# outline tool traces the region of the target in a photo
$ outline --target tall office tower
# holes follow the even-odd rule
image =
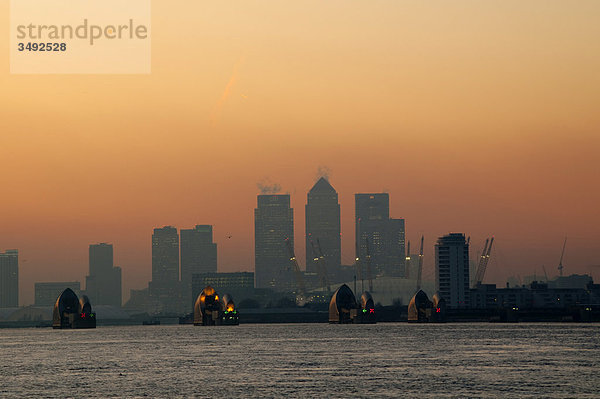
[[[320,256],[319,245],[324,257],[326,270],[330,273],[338,270],[341,264],[340,210],[337,192],[325,178],[321,177],[315,184],[307,195],[307,203],[305,207],[306,229],[306,272],[318,273],[318,262],[313,259]]]
[[[368,194],[355,194],[355,203],[356,255],[364,269],[369,254],[370,256],[371,270],[372,276],[405,276],[405,224],[404,219],[393,219],[389,217],[389,195],[385,193],[370,193]]]
[[[19,306],[18,295],[18,250],[6,250],[4,253],[0,252],[0,308],[17,307]]]
[[[384,240],[383,247],[381,251],[388,275],[395,276],[404,277],[406,273],[405,234],[405,219],[394,219],[390,218],[385,224],[386,228],[384,231]]]
[[[436,289],[446,301],[447,305],[451,308],[465,308],[469,307],[470,298],[469,285],[469,246],[465,240],[465,235],[461,233],[451,233],[439,238],[435,246],[435,259]]]
[[[176,228],[171,226],[166,226],[162,228],[155,228],[152,237],[152,280],[149,285],[150,294],[156,303],[157,308],[156,311],[166,313],[178,313],[181,308],[181,298],[179,278],[179,235]]]
[[[293,218],[293,210],[290,206],[290,195],[257,195],[257,207],[254,212],[255,216],[255,276],[257,288],[271,288],[282,291],[293,289],[293,269],[290,263],[290,258],[285,240],[289,239],[293,248],[294,243]]]
[[[355,213],[356,219],[364,222],[368,221],[389,220],[389,193],[371,193],[369,194],[355,194]]]
[[[99,244],[93,244],[89,246],[89,274],[86,278],[86,288],[85,292],[93,305],[109,305],[121,307],[122,303],[122,275],[121,268],[113,266],[113,248],[112,244],[101,243]]]
[[[180,229],[181,249],[181,281],[186,303],[191,303],[194,299],[192,293],[192,274],[207,273],[217,273],[217,244],[213,242],[213,229],[211,225],[197,225],[192,229]]]

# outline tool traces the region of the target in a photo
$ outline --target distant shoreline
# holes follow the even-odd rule
[[[448,310],[445,319],[445,323],[579,323],[600,323],[600,309],[571,308],[569,309],[546,309],[524,310],[501,309],[489,310]],[[268,312],[258,312],[254,309],[248,312],[240,311],[240,324],[281,324],[312,323],[317,324],[328,323],[328,313],[323,311],[316,311],[296,312],[283,309],[280,313],[274,309]],[[403,310],[393,309],[382,309],[377,312],[377,323],[387,323],[391,322],[408,323],[405,306]],[[41,321],[0,321],[0,328],[50,328],[53,322],[49,320]],[[143,320],[137,319],[131,320],[98,320],[98,326],[125,326],[142,325]],[[157,317],[161,325],[188,324],[175,317]],[[154,326],[144,326],[150,328]]]

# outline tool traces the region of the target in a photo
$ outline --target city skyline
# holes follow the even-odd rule
[[[600,369],[600,179],[600,0],[451,0],[349,0],[120,1],[9,0],[0,4],[0,17],[8,27],[0,37],[0,346],[7,359],[1,392],[9,397],[424,397],[593,397],[600,389],[595,370]]]
[[[432,240],[428,244],[426,239],[425,251],[426,259],[423,278],[425,279],[434,280],[435,276],[434,263],[434,244],[437,238],[452,232],[454,231],[453,230],[444,230],[435,237],[427,237]],[[486,281],[501,284],[509,277],[532,275],[535,274],[542,275],[542,267],[535,267],[528,269],[524,269],[515,273],[497,273],[502,271],[500,270],[494,270],[494,265],[492,268],[488,270]],[[353,264],[355,255],[354,252],[356,250],[355,243],[355,231],[354,234],[350,237],[343,237],[343,233],[341,241],[344,248],[353,245],[355,247],[347,250],[350,253],[344,253],[342,264],[347,265]],[[129,297],[129,289],[141,289],[147,286],[148,282],[152,280],[151,273],[149,273],[150,275],[146,281],[140,281],[136,284],[123,280],[123,303],[126,302]],[[295,251],[300,263],[301,268],[305,271],[305,260],[302,254],[302,249],[305,249],[303,240],[295,243]],[[254,261],[247,266],[236,269],[223,269],[223,266],[219,265],[218,270],[220,272],[228,272],[249,271],[254,272]],[[586,273],[595,276],[594,272],[596,268],[585,267],[579,270],[574,270],[567,258],[567,266],[569,269],[569,273]],[[476,237],[473,240],[476,246],[471,246],[471,251],[475,251],[470,255],[473,257],[477,257],[480,249],[479,247],[483,245],[483,237],[478,241]],[[294,222],[294,231],[298,231],[300,229],[304,233],[304,224],[302,223]],[[182,227],[173,227],[166,225],[164,228],[172,228],[178,236],[181,231],[185,231],[186,229]],[[79,280],[72,277],[80,272],[76,271],[75,273],[65,274],[63,280]],[[22,279],[20,278],[19,291],[25,290],[26,291],[32,290],[24,284]],[[386,209],[386,214],[390,216],[396,214],[396,213],[392,205],[388,205],[390,209]],[[26,305],[31,303],[28,300],[20,296],[20,305]],[[550,276],[558,275],[558,272],[554,273],[553,272],[552,266],[546,266]],[[221,237],[220,243],[223,243],[232,238],[232,235]],[[413,239],[416,245],[417,238],[416,234],[410,230],[407,236],[414,236]],[[31,285],[32,287],[34,282],[53,282],[52,278],[47,280],[39,280],[31,281]],[[142,275],[151,270],[151,262],[147,265],[149,270],[142,270],[140,271]],[[371,195],[369,194],[354,193],[353,198],[355,203],[357,195]],[[89,244],[89,247],[100,245],[108,245],[101,242],[101,244]],[[387,197],[389,202],[390,195],[387,193],[380,193]],[[356,210],[352,209],[354,220],[356,217]],[[294,196],[290,196],[290,203],[293,203]],[[319,181],[323,176],[316,178],[315,183]],[[498,260],[500,261],[491,262],[498,264],[504,260]],[[298,218],[295,216],[296,210],[292,209],[294,213],[294,219]],[[162,228],[152,227],[155,230],[161,230]],[[412,254],[416,249],[413,243]],[[261,196],[261,194],[259,194],[253,198],[257,198]],[[471,236],[468,232],[464,232],[467,236]],[[19,268],[22,269],[22,263],[20,263]],[[184,223],[184,225],[190,225],[190,223]],[[86,281],[83,277],[80,281]],[[564,236],[562,236],[561,241],[564,240]],[[328,183],[328,177],[325,178]],[[279,196],[284,194],[275,194]],[[222,255],[220,251],[219,258]],[[304,205],[308,202],[305,200]],[[311,192],[307,189],[307,193]],[[353,226],[352,230],[356,230]],[[251,240],[255,240],[253,236]],[[123,271],[126,273],[127,269]],[[299,226],[301,223],[303,226]],[[498,255],[502,256],[502,253]],[[299,208],[303,209],[304,207]]]
[[[341,208],[342,264],[354,258],[353,193],[389,191],[393,218],[404,218],[411,246],[424,234],[428,243],[451,230],[471,235],[473,249],[483,246],[484,237],[496,236],[500,265],[488,268],[489,280],[500,282],[508,275],[541,273],[541,265],[555,275],[564,236],[569,236],[564,263],[566,272],[587,273],[600,247],[600,188],[597,184],[600,116],[596,109],[600,99],[600,53],[598,49],[600,2],[582,1],[575,6],[565,2],[476,2],[461,0],[436,4],[412,2],[333,2],[177,3],[186,11],[169,3],[153,3],[152,31],[160,33],[153,42],[151,75],[11,75],[7,69],[0,77],[0,170],[7,171],[0,198],[0,249],[20,249],[20,293],[23,304],[33,302],[33,281],[84,281],[89,242],[111,242],[122,270],[125,293],[150,281],[148,243],[152,227],[170,225],[212,224],[220,252],[219,267],[224,271],[250,270],[253,260],[253,215],[257,183],[267,178],[291,194],[295,221],[304,220],[305,193],[314,183],[318,166],[328,166]],[[305,264],[304,227],[296,222],[296,256]],[[0,61],[9,66],[9,39],[0,39]],[[425,271],[432,269],[432,245],[426,244]],[[0,17],[9,21],[9,3],[0,4]]]

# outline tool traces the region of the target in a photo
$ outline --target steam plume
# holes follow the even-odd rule
[[[322,165],[318,167],[315,177],[315,181],[319,180],[322,177],[326,179],[328,182],[330,179],[331,169],[324,165]]]
[[[265,178],[257,183],[257,187],[259,190],[261,195],[262,194],[276,194],[280,192],[281,191],[281,187],[282,186],[277,183],[273,183],[267,178]]]

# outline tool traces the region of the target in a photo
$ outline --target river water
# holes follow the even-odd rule
[[[276,397],[321,398],[336,397],[417,397],[424,398],[465,397],[600,398],[600,324],[430,324],[382,323],[374,325],[285,324],[196,327],[190,325],[102,327],[92,330],[0,329],[0,397]]]

